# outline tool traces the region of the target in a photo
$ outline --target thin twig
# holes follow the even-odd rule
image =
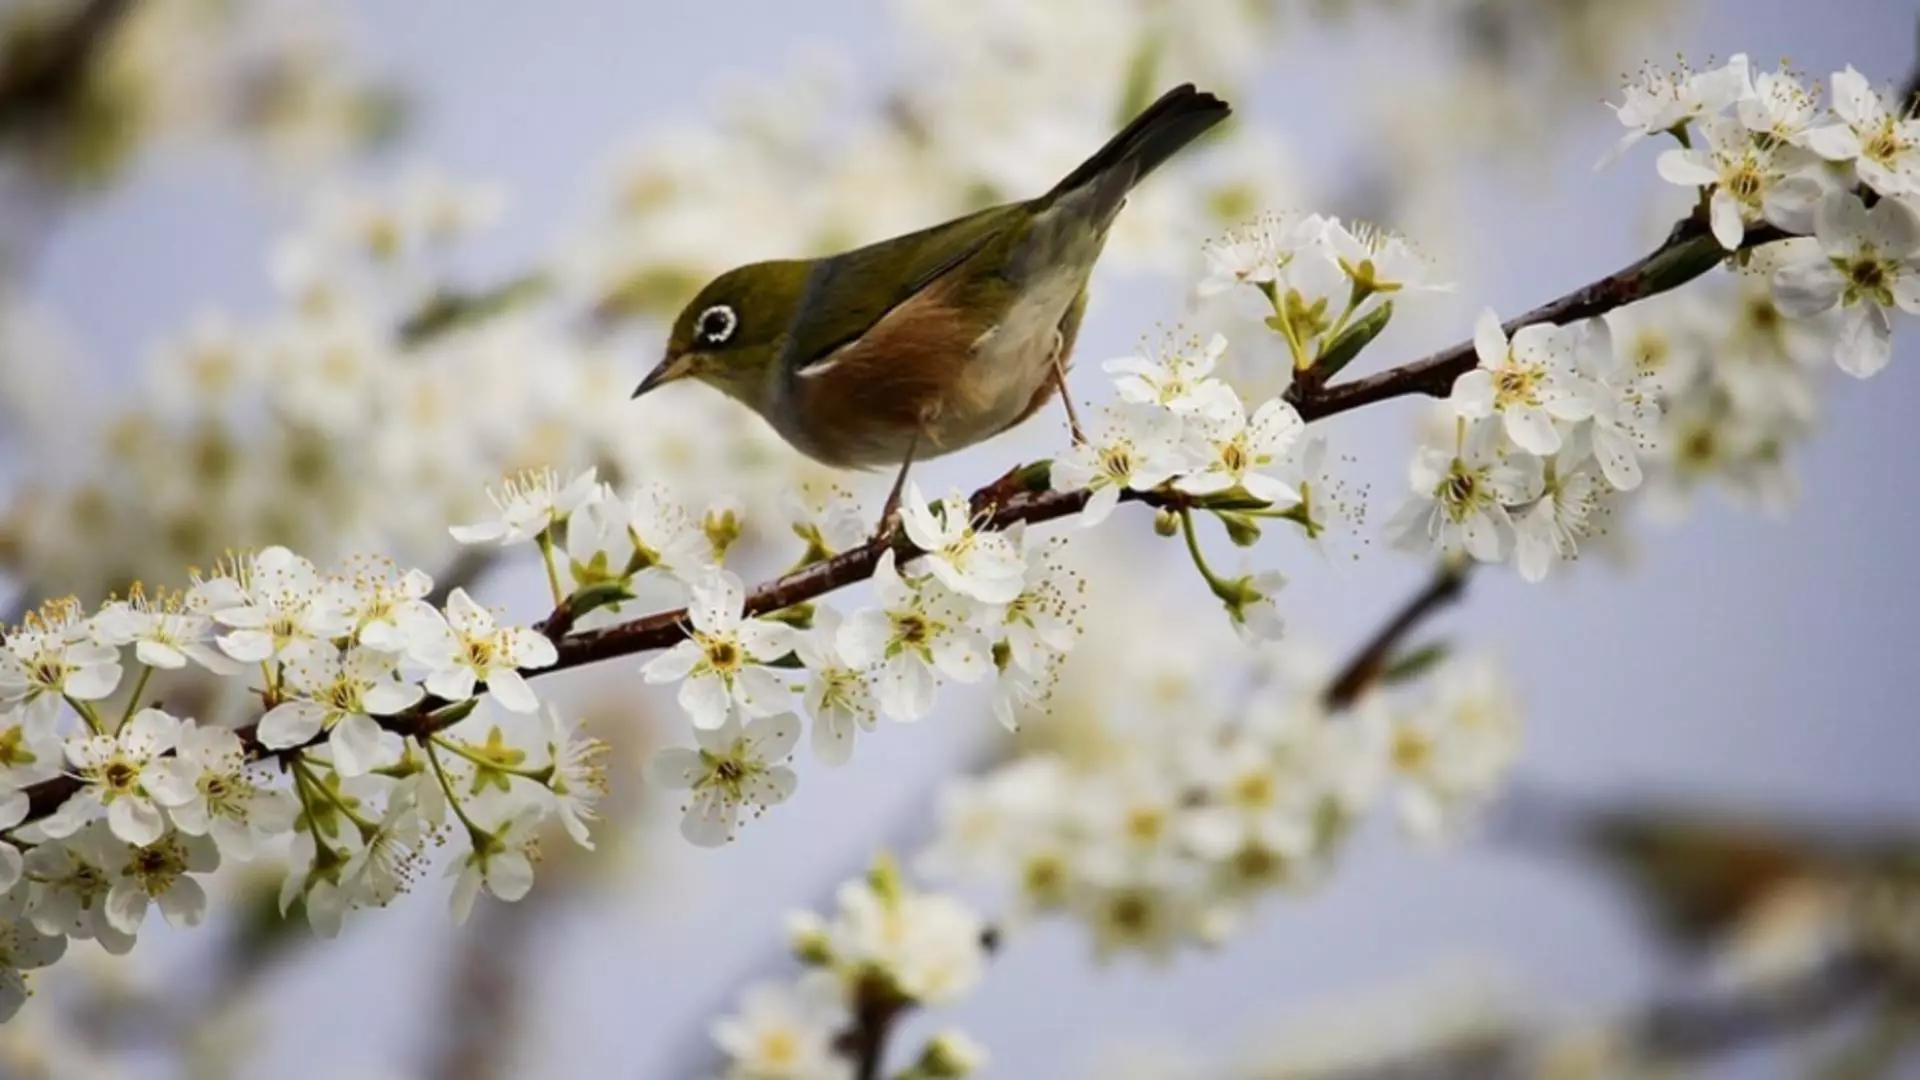
[[[1442,564],[1424,588],[1412,597],[1340,671],[1324,692],[1323,700],[1328,710],[1339,711],[1352,706],[1390,664],[1395,653],[1411,632],[1430,616],[1458,599],[1465,589],[1467,567],[1449,562]]]

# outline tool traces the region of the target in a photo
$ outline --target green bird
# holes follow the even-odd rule
[[[801,453],[835,467],[899,467],[882,524],[894,509],[911,463],[977,444],[1020,424],[1060,391],[1077,438],[1080,428],[1064,389],[1067,364],[1085,307],[1089,278],[1125,196],[1150,172],[1230,114],[1227,103],[1188,84],[1167,92],[1045,195],[993,207],[936,226],[828,257],[753,263],[724,273],[703,288],[676,318],[663,359],[638,386],[634,398],[684,377],[707,383],[751,408]]]

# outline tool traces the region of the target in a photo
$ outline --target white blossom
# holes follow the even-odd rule
[[[91,629],[74,604],[51,604],[0,642],[0,705],[27,704],[39,710],[48,710],[62,697],[82,702],[100,701],[113,693],[123,675],[118,650],[93,638]]]
[[[852,1080],[852,1065],[835,1050],[836,1039],[851,1021],[840,997],[816,983],[802,982],[797,989],[774,983],[755,984],[743,996],[739,1013],[714,1022],[711,1037],[731,1061],[726,1080]]]
[[[214,647],[214,622],[207,614],[189,607],[182,596],[166,592],[151,596],[137,587],[128,599],[104,604],[93,620],[93,627],[104,643],[115,646],[134,645],[136,660],[155,669],[178,670],[190,661],[217,675],[236,675],[242,667]]]
[[[1180,491],[1203,496],[1240,489],[1261,502],[1284,507],[1299,502],[1297,488],[1267,471],[1276,469],[1305,430],[1305,424],[1291,405],[1278,397],[1267,401],[1249,418],[1236,395],[1232,395],[1232,408],[1219,416],[1211,416],[1187,428],[1187,449],[1192,464],[1174,483]]]
[[[486,493],[496,509],[493,516],[473,524],[452,526],[449,531],[455,541],[465,544],[499,543],[505,545],[532,541],[547,535],[554,526],[565,522],[569,515],[600,493],[595,470],[589,468],[562,485],[558,476],[550,469],[525,472],[506,479],[498,490],[490,489]]]
[[[1226,338],[1216,332],[1203,347],[1196,341],[1164,343],[1156,352],[1106,361],[1102,369],[1116,377],[1115,386],[1123,401],[1157,407],[1181,416],[1209,416],[1229,411],[1236,403],[1231,397],[1228,386],[1211,375],[1229,345]]]
[[[693,586],[688,612],[692,626],[689,636],[646,665],[641,671],[647,683],[681,682],[677,700],[699,729],[717,729],[736,713],[746,717],[768,717],[786,709],[789,696],[784,680],[768,664],[793,652],[795,632],[786,624],[744,616],[745,590],[737,575],[715,570]]]
[[[716,847],[731,841],[738,832],[741,811],[751,806],[755,815],[788,799],[796,786],[795,772],[785,764],[800,736],[801,724],[792,713],[758,717],[743,725],[730,714],[718,728],[695,728],[698,749],[671,747],[657,752],[648,765],[648,780],[661,788],[690,790],[681,825],[682,836],[699,847]]]
[[[896,570],[894,552],[883,552],[872,579],[881,608],[858,611],[842,623],[836,636],[840,653],[851,664],[872,669],[878,699],[889,717],[905,721],[921,719],[931,709],[940,673],[963,684],[980,681],[992,671],[988,643],[976,626],[968,599],[932,578],[910,584]]]
[[[1688,187],[1711,187],[1709,214],[1712,233],[1726,251],[1738,250],[1748,228],[1765,221],[1795,234],[1809,231],[1813,208],[1825,190],[1815,170],[1818,155],[1786,142],[1762,146],[1738,120],[1730,117],[1715,117],[1702,125],[1705,148],[1666,150],[1657,161],[1659,174],[1671,183]]]
[[[206,606],[217,622],[231,630],[217,639],[222,650],[235,661],[256,663],[285,658],[298,646],[331,640],[348,630],[346,620],[313,563],[282,546],[272,546],[234,564],[232,573],[197,581],[192,595],[195,602]]]
[[[1851,162],[1861,181],[1880,195],[1888,197],[1920,194],[1920,120],[1913,117],[1905,102],[1887,100],[1877,93],[1865,76],[1850,66],[1832,75],[1830,90],[1837,123],[1812,129],[1807,138],[1808,146],[1830,161]]]
[[[1719,114],[1739,100],[1748,89],[1749,63],[1745,54],[1736,54],[1722,67],[1697,73],[1684,68],[1671,72],[1648,66],[1642,69],[1638,82],[1626,85],[1621,104],[1611,105],[1621,123],[1630,129],[1595,165],[1603,168],[1647,136],[1682,129],[1694,121]]]
[[[871,682],[864,668],[849,665],[841,656],[837,640],[841,622],[840,614],[827,607],[815,611],[813,627],[798,639],[797,650],[809,676],[803,699],[812,722],[811,745],[814,756],[825,765],[838,766],[850,760],[857,730],[874,731],[879,707]]]
[[[437,614],[409,631],[411,657],[429,669],[425,682],[426,691],[448,701],[464,701],[473,698],[477,684],[484,682],[488,693],[506,708],[528,714],[538,709],[538,700],[519,671],[550,666],[558,659],[553,643],[542,634],[530,628],[499,625],[491,614],[472,600],[464,590],[456,588],[449,597],[444,619]]]
[[[1125,491],[1150,491],[1168,481],[1184,467],[1178,444],[1180,426],[1177,417],[1161,409],[1143,404],[1102,409],[1100,421],[1085,441],[1078,442],[1055,458],[1051,468],[1051,485],[1055,491],[1088,490],[1091,494],[1079,517],[1082,527],[1094,527],[1110,516]]]
[[[140,710],[113,734],[78,734],[66,740],[66,756],[84,786],[39,824],[44,832],[56,838],[69,836],[104,810],[113,834],[131,845],[147,845],[159,840],[167,824],[148,787],[147,772],[165,752],[172,750],[179,739],[181,722],[165,712],[152,708]]]
[[[222,855],[243,860],[251,858],[262,844],[291,830],[298,804],[286,789],[266,785],[250,771],[243,746],[236,734],[223,728],[201,725],[184,725],[173,755],[154,762],[147,771],[146,785],[157,802],[165,808],[175,828],[186,835],[211,835]]]
[[[1482,562],[1502,561],[1512,542],[1512,526],[1507,507],[1527,503],[1537,496],[1541,481],[1538,458],[1501,459],[1492,428],[1482,425],[1459,437],[1456,450],[1425,446],[1416,453],[1409,475],[1414,496],[1385,526],[1397,546],[1413,550],[1437,549],[1445,553],[1463,552]]]
[[[534,878],[532,857],[537,841],[536,832],[545,816],[538,807],[526,806],[519,809],[493,830],[469,830],[472,847],[468,854],[448,867],[448,874],[456,879],[450,898],[450,909],[455,925],[464,925],[480,892],[484,891],[503,901],[516,902],[531,890]]]
[[[1841,307],[1842,321],[1834,355],[1841,369],[1859,378],[1869,377],[1885,366],[1891,355],[1891,308],[1920,315],[1920,214],[1897,199],[1884,198],[1869,210],[1852,192],[1834,192],[1821,201],[1814,221],[1819,253],[1781,267],[1774,275],[1774,296],[1783,314],[1798,319]]]
[[[117,930],[130,935],[139,930],[150,903],[159,907],[168,924],[178,927],[196,927],[204,917],[209,902],[204,886],[190,874],[207,874],[219,868],[220,856],[212,839],[171,832],[145,845],[123,844],[119,864],[107,868],[114,875],[106,897],[106,918]]]
[[[343,652],[329,644],[302,647],[285,661],[285,681],[296,696],[275,706],[262,717],[257,731],[262,744],[271,749],[305,746],[324,730],[334,766],[345,776],[358,776],[398,758],[400,737],[383,729],[375,717],[400,714],[420,701],[424,693],[419,685],[399,681],[395,655],[357,646]]]
[[[901,522],[910,540],[924,552],[919,563],[950,589],[987,604],[1005,603],[1018,593],[1026,568],[1017,544],[1003,532],[976,530],[967,498],[956,491],[941,499],[937,509],[930,505],[915,483],[908,483],[901,502]]]
[[[1510,341],[1496,314],[1491,309],[1483,310],[1475,324],[1474,342],[1479,366],[1455,380],[1449,400],[1457,414],[1472,421],[1498,415],[1508,437],[1525,452],[1544,456],[1558,451],[1562,437],[1554,422],[1586,420],[1594,414],[1594,389],[1581,378],[1576,368],[1573,344],[1566,330],[1539,322],[1518,328]]]

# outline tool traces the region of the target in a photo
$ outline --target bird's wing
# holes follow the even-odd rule
[[[864,336],[896,308],[913,298],[942,276],[998,240],[1009,239],[1025,225],[1026,205],[1016,203],[993,207],[935,226],[820,260],[811,273],[797,309],[782,361],[783,369],[793,373],[826,359],[841,347]]]

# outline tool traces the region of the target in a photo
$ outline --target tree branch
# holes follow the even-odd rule
[[[1540,306],[1502,325],[1509,336],[1526,325],[1545,323],[1563,325],[1599,315],[1680,287],[1722,263],[1729,256],[1710,232],[1705,220],[1697,215],[1678,222],[1658,249],[1619,271]],[[1479,362],[1471,339],[1381,373],[1288,395],[1304,419],[1312,421],[1394,397],[1417,394],[1444,398],[1458,377],[1473,369]],[[1747,230],[1741,251],[1791,237],[1788,233],[1767,224]]]
[[[1415,628],[1437,611],[1458,600],[1464,591],[1468,570],[1464,564],[1443,563],[1424,589],[1411,598],[1341,670],[1323,693],[1323,702],[1330,711],[1341,711],[1353,706],[1389,665],[1395,653]]]
[[[1681,286],[1719,264],[1726,256],[1698,217],[1679,222],[1659,249],[1630,266],[1507,322],[1508,332],[1538,322],[1562,323],[1592,316]],[[1364,379],[1288,392],[1304,419],[1314,420],[1383,400],[1416,393],[1440,396],[1477,361],[1470,341]],[[572,618],[564,609],[554,612],[539,627],[556,644],[556,664],[528,675],[536,676],[669,647],[686,637],[688,612],[682,607],[602,629],[572,633]],[[902,535],[878,537],[822,562],[764,583],[746,597],[747,615],[762,615],[816,599],[871,577],[883,553],[891,548],[903,562],[922,553]],[[1038,524],[1078,514],[1085,508],[1090,491],[1050,491],[1045,464],[1015,469],[972,495],[971,505],[987,518],[982,528],[1004,530],[1016,524]],[[45,817],[82,786],[76,777],[63,775],[29,786],[29,822]],[[1459,583],[1438,579],[1391,638],[1384,631],[1376,645],[1389,651],[1404,631],[1457,594]],[[425,736],[455,721],[431,716],[433,701],[407,714],[383,719],[383,726],[404,735]],[[1329,688],[1329,698],[1358,693],[1376,674],[1386,655],[1363,652],[1346,678]],[[1175,492],[1127,492],[1123,499],[1158,507],[1189,505],[1188,497]],[[255,739],[257,722],[235,729],[252,759],[270,755]],[[1744,247],[1755,247],[1787,236],[1769,225],[1748,230]]]

